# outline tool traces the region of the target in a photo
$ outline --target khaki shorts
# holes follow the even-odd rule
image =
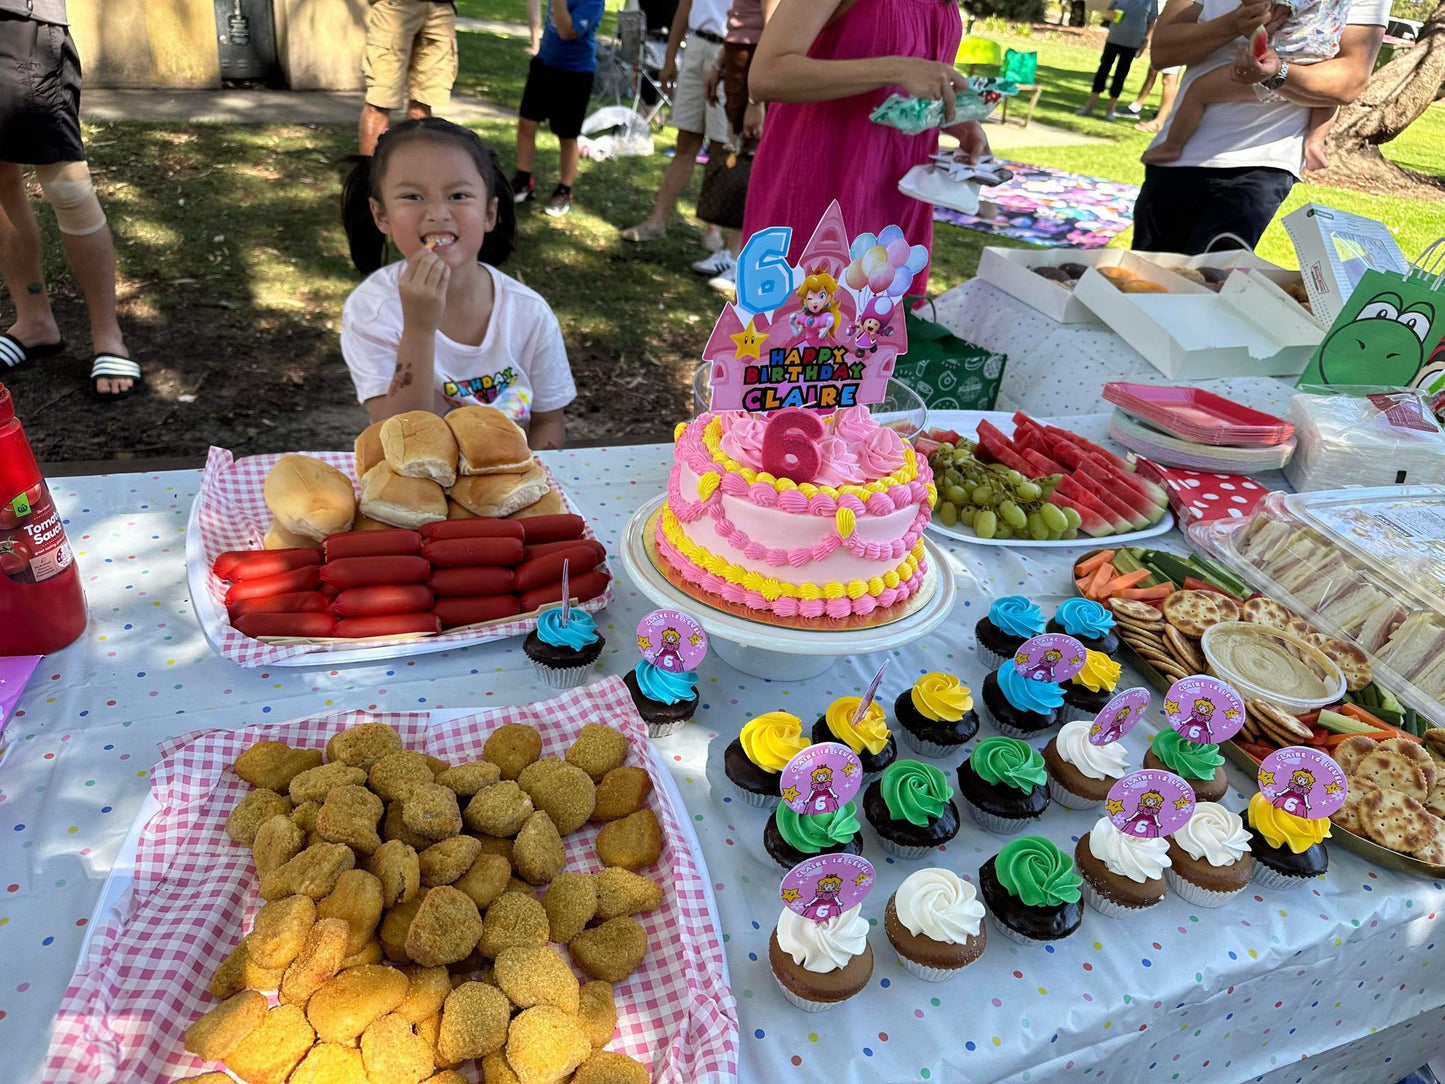
[[[435,3],[428,0],[372,0],[367,27],[367,40],[363,63],[367,104],[390,111],[402,108],[411,100],[436,108],[447,106],[458,70],[454,6],[449,3]]]
[[[725,93],[721,84],[718,89],[719,102],[715,105],[707,101],[704,91],[704,81],[709,71],[716,65],[723,46],[705,40],[689,32],[681,55],[671,111],[671,122],[679,131],[703,134],[707,141],[726,144],[729,140]]]

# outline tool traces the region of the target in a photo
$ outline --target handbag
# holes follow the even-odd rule
[[[995,405],[1007,360],[1006,356],[986,349],[957,336],[935,320],[924,319],[913,310],[913,302],[925,300],[932,306],[932,298],[909,297],[904,299],[907,353],[897,358],[894,376],[916,392],[930,410],[991,410]]]
[[[703,221],[726,229],[739,230],[743,227],[745,203],[753,159],[753,152],[730,149],[725,155],[711,156],[706,164],[701,188],[697,202],[697,217]]]

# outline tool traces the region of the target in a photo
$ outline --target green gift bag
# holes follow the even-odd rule
[[[1036,81],[1038,53],[1034,51],[1023,52],[1008,48],[1005,52],[1000,72],[1000,78],[1022,85],[1032,85]]]
[[[918,393],[930,410],[960,409],[991,410],[995,405],[1007,359],[1005,355],[990,351],[955,335],[939,322],[918,316],[912,307],[914,301],[931,299],[907,298],[905,302],[907,353],[897,359],[894,376]]]

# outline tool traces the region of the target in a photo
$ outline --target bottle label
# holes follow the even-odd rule
[[[0,570],[17,583],[42,582],[60,574],[70,567],[74,559],[61,519],[43,482],[11,498],[0,510]]]

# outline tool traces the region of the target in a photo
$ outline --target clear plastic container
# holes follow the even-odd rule
[[[1261,625],[1247,622],[1227,622],[1209,627],[1202,636],[1201,647],[1209,667],[1209,673],[1234,687],[1245,700],[1263,699],[1295,716],[1339,702],[1346,692],[1346,680],[1340,668],[1319,649],[1287,633]],[[1284,695],[1263,673],[1265,667],[1272,663],[1293,668],[1300,683],[1318,683],[1318,692],[1312,696]],[[1227,662],[1229,644],[1245,638],[1250,640],[1250,667],[1238,667]]]

